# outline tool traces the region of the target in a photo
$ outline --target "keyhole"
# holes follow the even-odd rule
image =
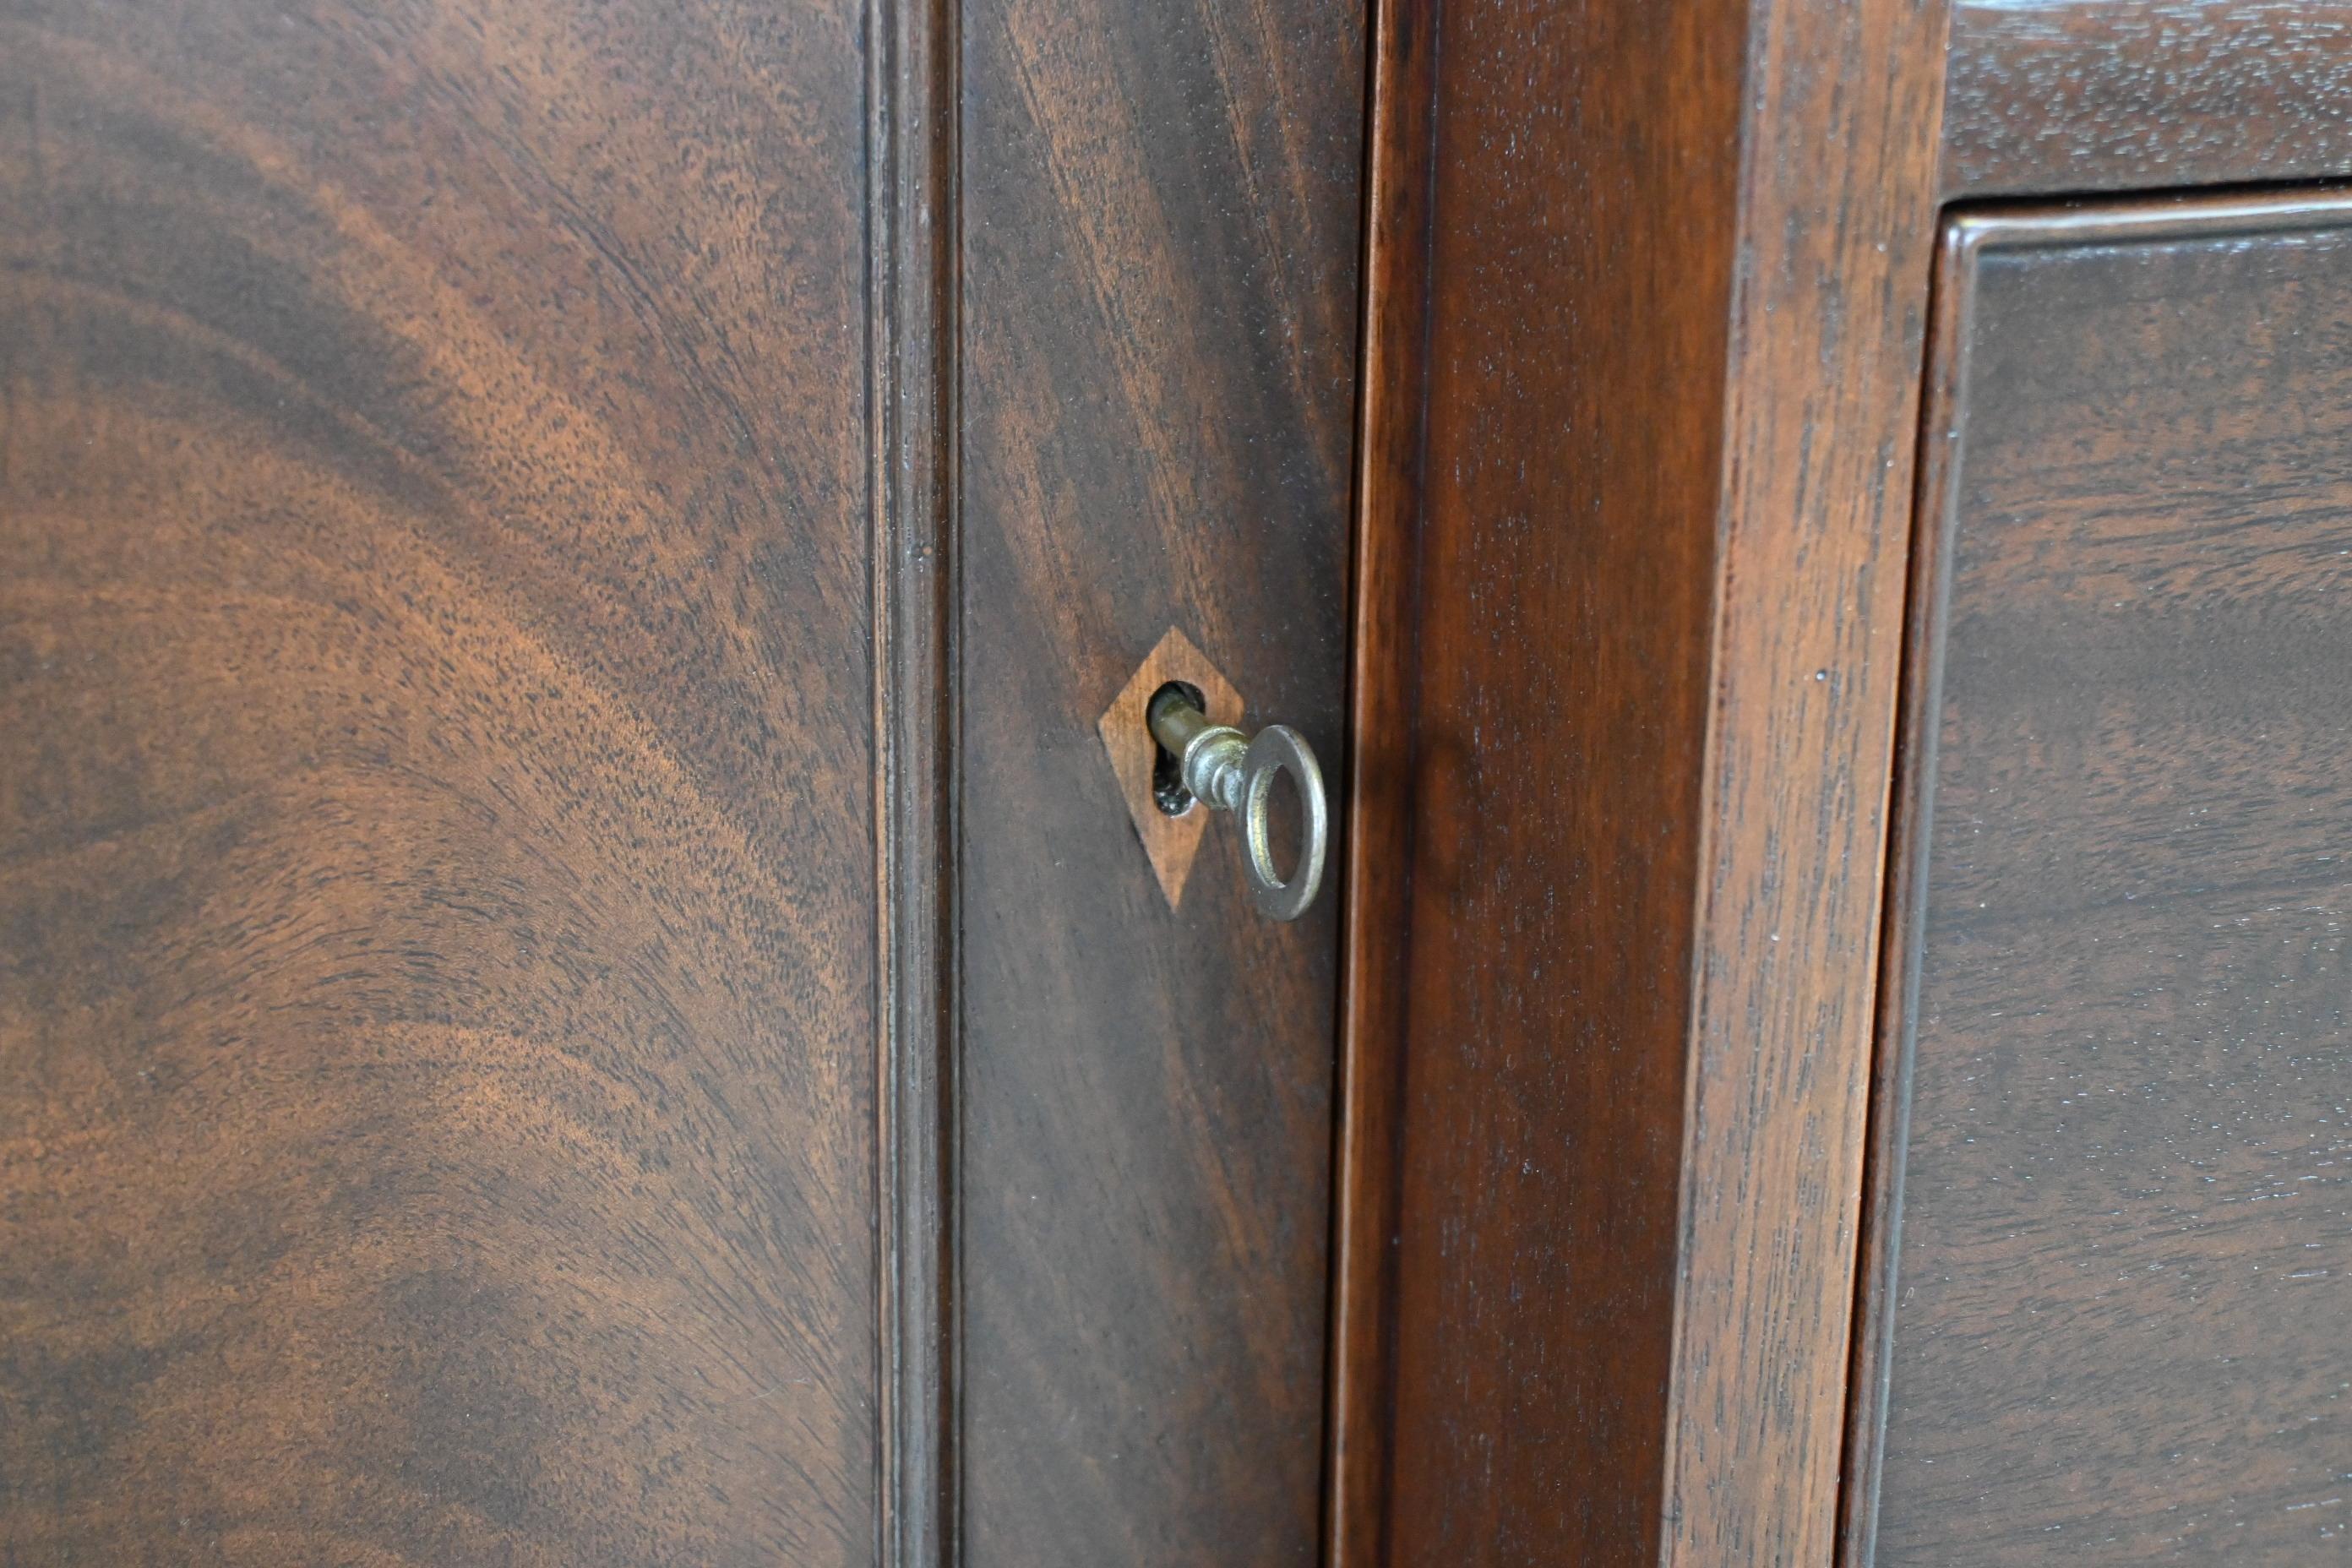
[[[1152,777],[1152,795],[1159,810],[1168,816],[1181,816],[1193,808],[1196,799],[1183,782],[1181,760],[1158,742],[1155,736]],[[1177,694],[1197,710],[1205,712],[1205,700],[1200,689],[1185,681],[1168,681],[1153,691],[1147,700],[1142,720],[1149,732],[1149,715],[1153,705],[1168,693]]]

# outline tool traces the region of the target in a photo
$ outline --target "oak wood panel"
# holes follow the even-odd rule
[[[1819,1561],[1832,1544],[1877,924],[1878,853],[1899,647],[1912,418],[1927,280],[1944,31],[1938,5],[1544,5],[1497,4],[1388,12],[1382,86],[1428,93],[1426,261],[1415,250],[1410,175],[1375,184],[1372,348],[1426,331],[1422,396],[1375,391],[1368,407],[1358,616],[1371,632],[1402,605],[1412,632],[1374,636],[1358,679],[1360,722],[1403,738],[1410,771],[1366,765],[1394,741],[1359,740],[1358,805],[1407,858],[1404,931],[1352,896],[1343,1321],[1369,1342],[1342,1349],[1337,1528],[1341,1562]],[[1399,163],[1422,138],[1407,108],[1398,125]]]
[[[1948,196],[2126,190],[2248,182],[2279,182],[2352,175],[2352,3],[2331,0],[1954,0],[1942,184]]]
[[[850,5],[191,4],[122,9],[18,0],[0,24],[0,1556],[11,1561],[398,1563],[866,1562],[875,1555],[873,771],[866,501],[862,15]]]
[[[1150,868],[1096,724],[1169,628],[1181,629],[1241,694],[1249,721],[1296,724],[1328,760],[1339,754],[1363,82],[1361,8],[1344,0],[1276,0],[1248,7],[1181,0],[975,0],[963,10],[961,745],[963,1531],[975,1564],[1306,1563],[1318,1541],[1333,1064],[1335,900],[1292,927],[1266,922],[1248,904],[1233,825],[1216,821],[1173,910]]]
[[[2352,726],[2342,694],[2352,655],[2352,201],[2296,197],[1988,214],[1954,222],[1945,248],[1925,521],[1933,552],[1921,583],[1917,673],[1909,704],[1886,1058],[1852,1500],[1853,1561],[1899,1563],[2311,1563],[2340,1556],[2351,1536],[2352,1394],[2342,1348],[2352,1336],[2352,1194],[2343,825],[2352,806]]]

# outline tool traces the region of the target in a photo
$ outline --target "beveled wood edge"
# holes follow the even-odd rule
[[[1662,1558],[1670,1563],[1828,1560],[1833,1550],[1846,1405],[1856,1235],[1873,1049],[1883,878],[1924,332],[1935,235],[1947,12],[1937,2],[1768,0],[1751,20],[1740,206],[1740,250],[1731,341],[1691,1022]]]
[[[2028,7],[1990,0],[1955,0],[1948,79],[1950,87],[1937,183],[1948,201],[2043,195],[2076,191],[2117,194],[2271,180],[2317,180],[2352,175],[2352,0],[2049,0]],[[2265,88],[2273,102],[2249,105],[2249,93]]]
[[[875,1191],[877,1418],[875,1554],[892,1568],[945,1568],[960,1559],[957,1442],[960,1364],[955,1113],[959,1038],[957,910],[954,879],[959,815],[957,310],[961,236],[958,172],[959,0],[869,0],[865,20],[867,63],[868,405],[877,901]]]
[[[2070,248],[2214,235],[2251,236],[2341,229],[2352,222],[2352,186],[2340,184],[2233,190],[2107,194],[2063,200],[2015,200],[1952,208],[1944,223],[1948,260],[1988,252]]]
[[[1845,1455],[1841,1483],[1839,1563],[1867,1563],[1874,1549],[1879,1442],[1883,1436],[1888,1337],[1871,1308],[1892,1289],[1900,1222],[1902,1160],[1907,1142],[1911,1001],[1916,993],[1918,924],[1924,910],[1925,858],[1936,742],[1933,721],[1941,684],[1940,632],[1947,580],[1940,568],[1948,548],[1957,466],[1951,440],[1955,393],[1967,374],[1966,230],[1947,222],[1940,238],[1922,399],[1905,663],[1890,801],[1890,837],[1868,1142],[1865,1156]]]
[[[1324,1555],[1331,1568],[1384,1559],[1391,1448],[1387,1428],[1394,1352],[1391,1317],[1399,1169],[1411,841],[1411,781],[1416,744],[1414,640],[1421,472],[1426,409],[1426,332],[1431,205],[1434,0],[1375,0],[1370,72],[1359,407],[1352,536],[1349,723],[1340,868],[1342,915],[1338,1135],[1334,1153]]]
[[[1874,1560],[1890,1373],[1893,1301],[1897,1289],[1920,963],[1935,805],[1934,785],[1950,583],[1948,572],[1958,516],[1959,399],[1970,365],[1974,264],[1984,252],[2047,250],[2207,236],[2295,233],[2352,226],[2352,190],[2119,195],[2069,202],[2016,202],[1950,212],[1941,223],[1921,414],[1905,666],[1892,803],[1871,1121],[1864,1179],[1837,1561],[1847,1568],[1864,1568]]]

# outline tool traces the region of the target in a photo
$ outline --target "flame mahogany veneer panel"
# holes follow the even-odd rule
[[[607,1563],[872,1561],[876,1536],[874,685],[870,668],[863,19],[851,5],[740,14],[673,3],[88,6],[26,0],[0,16],[0,1558],[7,1561]]]

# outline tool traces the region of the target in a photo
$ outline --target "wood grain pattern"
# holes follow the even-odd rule
[[[1251,911],[1231,823],[1213,822],[1178,912],[1162,897],[1095,731],[1097,720],[1170,625],[1182,626],[1247,700],[1249,721],[1294,723],[1328,759],[1339,755],[1363,89],[1361,7],[1338,0],[1276,0],[1247,8],[1190,0],[976,0],[964,9],[962,837],[964,1534],[974,1564],[1302,1563],[1318,1542],[1333,1065],[1335,904],[1284,927]]]
[[[1668,1563],[1825,1562],[1834,1537],[1871,1055],[1892,738],[1899,670],[1923,335],[1928,298],[1947,15],[1939,2],[1795,3],[1759,6],[1751,25],[1739,261],[1731,315],[1701,838],[1687,1104],[1682,1121],[1680,1258],[1664,1506]]]
[[[1540,26],[1538,7],[1496,5],[1439,13],[1415,710],[1391,1473],[1383,1563],[1651,1559],[1656,1555],[1677,1246],[1675,1207],[1724,372],[1734,258],[1742,16],[1689,7],[1664,27]]]
[[[2352,1268],[2344,933],[2352,732],[2341,695],[2352,630],[2343,602],[2352,536],[2352,202],[2292,198],[1976,216],[1951,227],[1929,445],[1949,450],[1929,492],[1937,537],[1902,824],[1907,982],[1889,1014],[1902,1049],[1885,1089],[1909,1128],[1878,1172],[1871,1293],[1882,1383],[1858,1434],[1854,1561],[1891,1563],[2305,1563],[2340,1557],[2351,1534],[2352,1394],[2342,1357],[2352,1319],[2340,1282]]]
[[[20,0],[0,16],[0,1554],[13,1561],[402,1563],[867,1562],[875,1553],[874,857],[860,13],[845,6],[189,5],[120,9]]]
[[[1391,1480],[1398,1188],[1412,866],[1412,832],[1419,672],[1418,616],[1421,471],[1425,442],[1435,7],[1425,0],[1380,0],[1376,5],[1366,164],[1363,308],[1350,574],[1349,729],[1339,887],[1344,910],[1339,1030],[1341,1099],[1335,1160],[1325,1560],[1331,1568],[1383,1561]]]
[[[957,890],[951,878],[961,823],[956,773],[961,547],[955,516],[961,230],[957,0],[872,0],[866,30],[867,293],[873,437],[868,447],[872,522],[877,926],[880,1035],[876,1060],[879,1515],[876,1540],[880,1562],[914,1568],[953,1563],[958,1548],[956,1199]]]
[[[1360,715],[1386,715],[1411,742],[1409,816],[1404,933],[1351,894],[1347,1202],[1349,1310],[1394,1349],[1343,1347],[1338,1535],[1343,1562],[1820,1561],[1831,1545],[1877,921],[1878,852],[1896,674],[1913,409],[1930,237],[1944,15],[1937,5],[1450,7],[1381,80],[1431,93],[1425,383],[1422,400],[1380,392],[1368,405],[1360,626],[1407,608],[1412,635],[1367,637],[1374,658],[1412,653],[1412,674],[1359,668]],[[1410,217],[1375,258],[1374,301],[1416,282]],[[1378,1237],[1391,1235],[1390,1316],[1363,1302]],[[1368,1408],[1385,1405],[1387,1455],[1362,1453]],[[1373,1126],[1390,1063],[1402,1076],[1391,1128]],[[1401,1000],[1372,977],[1403,963]],[[1409,214],[1409,178],[1382,187]]]
[[[2329,0],[1954,0],[1942,184],[1950,197],[2142,189],[2246,182],[2280,182],[2352,175],[2352,3]]]
[[[1155,765],[1163,753],[1148,723],[1152,697],[1171,682],[1185,683],[1201,695],[1201,710],[1213,723],[1238,727],[1244,714],[1243,698],[1180,628],[1169,628],[1098,718],[1097,728],[1133,826],[1171,911],[1181,909],[1183,890],[1211,825],[1211,808],[1195,801],[1192,808],[1173,816],[1161,811],[1155,792]]]

